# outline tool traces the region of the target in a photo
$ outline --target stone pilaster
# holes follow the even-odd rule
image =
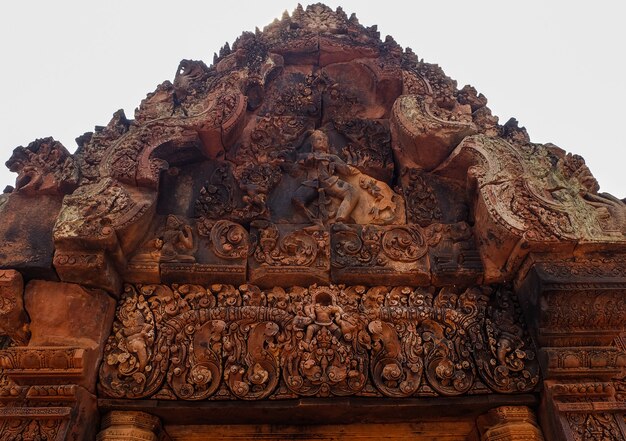
[[[102,418],[101,430],[96,437],[96,441],[157,441],[162,438],[162,430],[160,418],[144,412],[130,411],[111,411]]]
[[[37,280],[28,283],[24,293],[24,305],[30,320],[30,340],[18,340],[20,345],[8,347],[0,351],[0,439],[45,439],[50,441],[81,440],[94,440],[99,418],[95,393],[97,369],[101,359],[104,341],[110,330],[114,312],[115,302],[106,292],[99,290],[87,290],[78,285]]]
[[[544,439],[541,430],[538,426],[535,415],[530,408],[523,406],[502,406],[491,410],[486,414],[479,417],[477,421],[481,441],[543,441]]]
[[[601,256],[587,255],[568,260],[548,259],[544,256],[532,256],[526,266],[527,274],[519,285],[518,294],[531,331],[536,341],[544,379],[539,417],[544,432],[549,439],[573,441],[586,440],[626,440],[626,429],[623,416],[626,406],[620,391],[626,371],[626,353],[621,335],[626,327],[626,261],[624,256]]]

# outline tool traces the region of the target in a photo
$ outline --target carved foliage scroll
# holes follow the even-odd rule
[[[119,304],[112,334],[107,341],[98,385],[104,396],[120,398],[150,398],[195,400],[210,399],[232,399],[293,398],[299,396],[346,396],[350,395],[404,397],[496,392],[505,393],[528,392],[538,383],[538,367],[513,294],[506,288],[473,288],[460,292],[445,288],[439,291],[405,287],[321,286],[262,289],[252,285],[235,286],[216,284],[207,288],[197,285],[127,285]]]

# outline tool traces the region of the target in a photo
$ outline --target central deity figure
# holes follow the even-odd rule
[[[330,153],[329,137],[321,130],[314,130],[309,137],[312,152],[299,155],[297,164],[305,170],[306,178],[297,189],[292,198],[292,203],[302,211],[311,222],[318,224],[323,221],[381,225],[404,221],[404,210],[398,209],[403,205],[398,203],[399,197],[386,184],[363,173],[357,168],[347,163],[337,155]],[[318,214],[310,207],[317,202]]]
[[[329,143],[327,135],[322,130],[314,130],[310,136],[311,148],[311,153],[302,154],[297,162],[307,170],[307,180],[302,183],[293,196],[292,202],[305,213],[311,222],[317,219],[308,206],[316,200],[320,201],[320,213],[327,215],[322,217],[334,218],[338,222],[347,222],[359,199],[359,190],[342,178],[359,174],[358,169],[350,166],[336,155],[330,153]],[[341,201],[335,212],[326,212],[326,206],[329,202],[325,196],[335,197]]]

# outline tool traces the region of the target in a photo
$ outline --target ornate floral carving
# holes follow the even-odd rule
[[[290,76],[294,84],[287,83],[287,79],[277,79],[275,83],[275,91],[259,110],[260,116],[275,115],[282,117],[288,116],[309,117],[318,117],[321,111],[321,99],[319,91],[320,85],[324,81],[323,77],[318,74],[310,74],[306,75],[297,73]],[[286,81],[282,88],[281,81]]]
[[[357,168],[363,172],[380,180],[389,181],[394,169],[391,145],[391,135],[388,125],[378,120],[352,119],[354,120],[342,120],[334,121],[334,127],[347,138],[348,142],[341,152],[343,159],[349,164]]]
[[[0,432],[4,440],[13,441],[40,440],[57,440],[65,421],[58,419],[43,419],[12,419],[4,421],[0,420]]]
[[[485,393],[484,386],[478,386],[478,377],[492,392],[511,393],[533,390],[538,381],[538,366],[511,292],[504,288],[473,288],[460,293],[447,288],[437,292],[406,287],[311,286],[263,291],[254,286],[213,285],[207,289],[197,285],[157,285],[129,286],[119,304],[112,334],[105,347],[105,358],[100,371],[100,389],[105,396],[133,398],[153,397],[190,400],[231,398],[254,399],[302,396],[354,395],[403,397],[417,395],[459,395],[470,392]]]
[[[247,231],[240,225],[226,220],[220,220],[214,224],[210,231],[210,235],[214,251],[217,256],[224,259],[235,259],[246,258],[248,254],[249,243]]]
[[[572,431],[573,440],[578,441],[596,441],[619,440],[623,439],[624,435],[615,419],[615,415],[608,413],[593,413],[589,414],[583,413],[566,413],[566,419]]]
[[[555,331],[567,331],[588,329],[622,329],[626,312],[626,299],[622,290],[593,290],[575,291],[566,293],[558,292],[548,293],[545,298],[546,313],[542,315],[542,326]],[[587,311],[582,315],[580,311]]]
[[[306,118],[293,116],[267,116],[258,118],[250,136],[249,146],[239,153],[244,158],[250,158],[261,163],[272,160],[285,155],[296,148],[302,140],[305,133],[309,127],[310,123]]]
[[[255,244],[254,257],[257,262],[262,265],[279,266],[315,266],[326,267],[329,260],[328,239],[330,233],[317,227],[302,228],[281,236],[279,229],[273,224],[268,224],[264,227],[261,227],[258,231],[257,243]]]
[[[407,219],[422,226],[426,226],[442,219],[442,214],[440,205],[434,193],[432,188],[425,179],[423,171],[412,168],[404,168],[403,173],[406,177],[407,182],[403,189],[407,207]]]
[[[194,208],[197,215],[211,219],[231,217],[236,205],[234,200],[235,182],[229,162],[218,165],[211,174],[209,179],[201,189],[198,199],[195,202]]]
[[[349,282],[372,283],[380,283],[382,277],[391,282],[420,284],[430,282],[430,274],[425,257],[428,250],[428,238],[422,229],[416,225],[376,226],[372,225],[363,226],[356,225],[333,224],[331,242],[333,280]]]

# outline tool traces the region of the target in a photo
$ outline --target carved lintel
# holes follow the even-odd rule
[[[8,335],[15,344],[26,345],[30,337],[28,318],[24,307],[23,296],[24,284],[23,279],[20,273],[14,270],[0,270],[0,335]]]
[[[101,429],[96,438],[97,441],[158,441],[163,436],[161,423],[159,418],[148,413],[135,411],[111,411],[102,418]]]
[[[491,410],[486,414],[479,417],[477,423],[481,437],[481,441],[543,441],[543,434],[537,423],[537,420],[534,413],[530,408],[523,406],[502,406]]]
[[[262,289],[252,285],[235,286],[216,284],[209,286],[176,285],[127,285],[118,307],[112,333],[107,341],[99,379],[100,396],[120,399],[145,398],[196,400],[244,399],[250,400],[295,398],[301,396],[385,396],[394,398],[437,395],[452,396],[490,391],[508,394],[531,392],[539,382],[539,369],[534,350],[520,318],[513,292],[503,287],[431,290],[406,286],[318,286]]]

